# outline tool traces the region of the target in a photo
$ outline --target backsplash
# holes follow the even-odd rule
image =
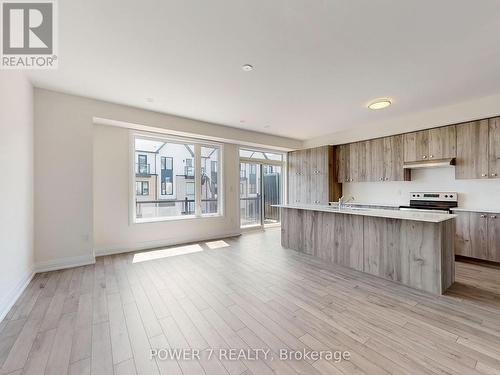
[[[348,197],[353,196],[356,200],[353,202],[396,205],[405,205],[409,203],[409,193],[414,191],[451,192],[457,192],[459,197],[459,207],[474,209],[500,209],[500,179],[478,180],[455,180],[455,167],[443,168],[412,170],[412,181],[404,182],[377,182],[347,183],[343,184],[343,196]]]

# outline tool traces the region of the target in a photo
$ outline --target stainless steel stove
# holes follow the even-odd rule
[[[410,192],[410,201],[408,206],[400,206],[399,210],[408,210],[422,212],[445,213],[451,213],[451,208],[458,207],[458,194],[455,192]]]

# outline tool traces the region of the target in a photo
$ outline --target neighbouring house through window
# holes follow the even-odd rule
[[[191,139],[186,140],[146,134],[134,134],[133,146],[135,169],[135,193],[133,211],[133,218],[136,222],[178,218],[189,216],[220,215],[220,169],[221,145]]]

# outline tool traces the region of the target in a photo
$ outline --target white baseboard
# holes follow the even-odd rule
[[[148,241],[130,244],[115,245],[107,247],[101,247],[94,250],[96,256],[101,256],[117,254],[150,249],[169,246],[186,244],[188,243],[206,241],[238,236],[241,235],[241,230],[236,232],[231,232],[223,233],[211,236],[193,237],[189,237],[172,239],[153,241]]]
[[[72,257],[67,257],[53,260],[38,262],[36,263],[35,270],[37,273],[57,270],[86,265],[95,264],[95,258],[93,254],[87,254],[89,255],[84,255]]]
[[[26,273],[16,286],[0,303],[0,322],[3,320],[12,307],[24,291],[30,282],[34,278],[35,273],[32,269]]]

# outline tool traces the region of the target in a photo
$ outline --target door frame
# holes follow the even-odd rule
[[[260,186],[261,196],[260,203],[261,207],[260,214],[261,216],[259,224],[241,227],[241,205],[239,211],[240,229],[245,230],[263,229],[281,226],[281,214],[280,217],[280,222],[267,224],[264,223],[264,192],[263,165],[272,165],[281,167],[281,184],[280,189],[281,203],[286,202],[287,196],[287,189],[285,188],[287,185],[287,154],[286,152],[274,150],[240,146],[238,149],[238,155],[239,159],[238,166],[242,163],[260,164]],[[239,157],[241,149],[259,152],[267,152],[282,155],[282,161],[261,159],[244,157]],[[240,185],[240,173],[238,173],[238,190]],[[239,206],[241,203],[240,198],[239,200]]]

